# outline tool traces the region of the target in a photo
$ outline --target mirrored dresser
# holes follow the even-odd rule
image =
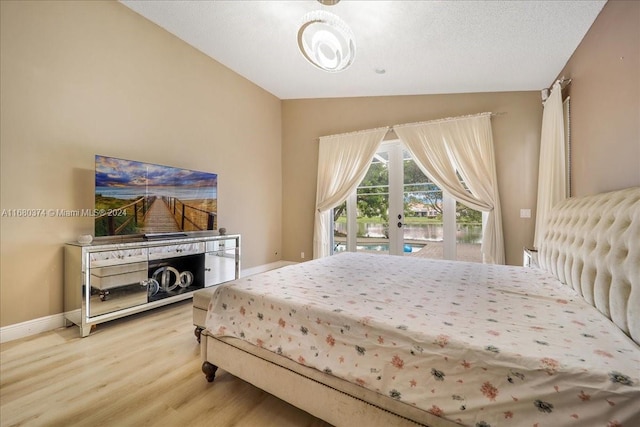
[[[238,278],[240,273],[240,235],[220,235],[209,232],[200,232],[178,237],[152,239],[146,240],[142,237],[117,240],[99,240],[90,244],[70,243],[65,245],[64,313],[67,326],[78,325],[82,337],[86,337],[97,324],[189,298],[195,290],[217,285]]]

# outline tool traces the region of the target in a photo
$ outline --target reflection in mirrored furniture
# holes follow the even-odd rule
[[[538,268],[538,253],[537,249],[529,248],[525,247],[523,250],[523,266],[526,267]]]

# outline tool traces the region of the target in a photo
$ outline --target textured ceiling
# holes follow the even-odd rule
[[[515,91],[539,90],[550,85],[560,72],[607,1],[576,0],[440,1],[377,1],[343,0],[334,6],[324,6],[315,0],[275,1],[226,0],[204,1],[138,1],[120,0],[125,5],[229,68],[281,99]],[[351,27],[356,37],[357,55],[351,67],[339,73],[325,73],[309,64],[297,49],[297,33],[303,14],[316,9],[325,9],[337,15]],[[376,69],[385,69],[382,75]]]

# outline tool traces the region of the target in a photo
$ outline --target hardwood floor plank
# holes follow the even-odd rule
[[[154,426],[329,427],[326,423],[286,403],[223,371],[219,371],[214,383],[207,383],[200,369],[200,348],[193,334],[191,301],[187,300],[100,325],[87,338],[81,338],[77,327],[65,328],[2,344],[0,348],[0,426]]]

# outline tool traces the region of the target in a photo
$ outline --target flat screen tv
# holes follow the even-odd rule
[[[96,155],[95,160],[95,237],[112,236],[143,235],[147,237],[159,237],[183,234],[190,231],[213,230],[217,229],[217,174],[190,170],[180,168]]]

